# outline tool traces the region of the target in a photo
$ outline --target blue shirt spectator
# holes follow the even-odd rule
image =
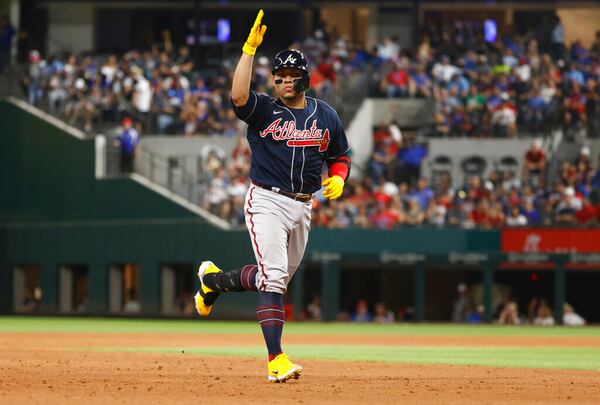
[[[567,76],[569,79],[574,81],[581,85],[585,85],[585,81],[584,74],[579,70],[573,66],[569,72],[568,71]]]
[[[427,150],[423,146],[419,145],[413,145],[408,147],[400,149],[398,152],[397,157],[407,165],[420,166],[422,161],[427,155]]]
[[[430,200],[434,197],[434,193],[432,189],[428,186],[427,179],[421,178],[418,182],[417,189],[411,193],[411,197],[415,198],[419,203],[420,206],[423,211],[427,210]]]
[[[122,152],[128,154],[133,155],[136,147],[139,142],[139,137],[138,133],[136,129],[132,127],[132,123],[130,119],[124,119],[124,128],[117,138],[120,147]]]

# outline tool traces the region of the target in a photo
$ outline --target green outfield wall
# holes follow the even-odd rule
[[[128,179],[107,179],[100,181],[95,179],[94,139],[80,139],[9,102],[0,102],[0,223],[27,221],[55,221],[160,218],[195,218],[194,214],[144,187]]]

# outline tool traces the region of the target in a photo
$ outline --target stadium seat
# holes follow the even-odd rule
[[[487,162],[482,156],[473,155],[463,160],[461,165],[463,172],[464,176],[463,180],[466,184],[473,176],[483,176],[485,172],[487,166]]]

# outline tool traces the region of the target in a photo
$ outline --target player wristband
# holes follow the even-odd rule
[[[350,170],[350,161],[349,157],[345,156],[340,156],[337,160],[330,164],[328,164],[328,173],[330,178],[336,175],[340,176],[344,181],[348,178]]]
[[[249,55],[254,56],[256,51],[257,47],[250,46],[248,43],[245,43],[242,49],[243,52]]]

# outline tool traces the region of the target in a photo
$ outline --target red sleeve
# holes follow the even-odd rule
[[[328,164],[329,172],[328,170],[329,177],[336,175],[340,176],[345,182],[348,177],[350,170],[351,162],[349,156],[341,156],[334,161],[330,164]]]

